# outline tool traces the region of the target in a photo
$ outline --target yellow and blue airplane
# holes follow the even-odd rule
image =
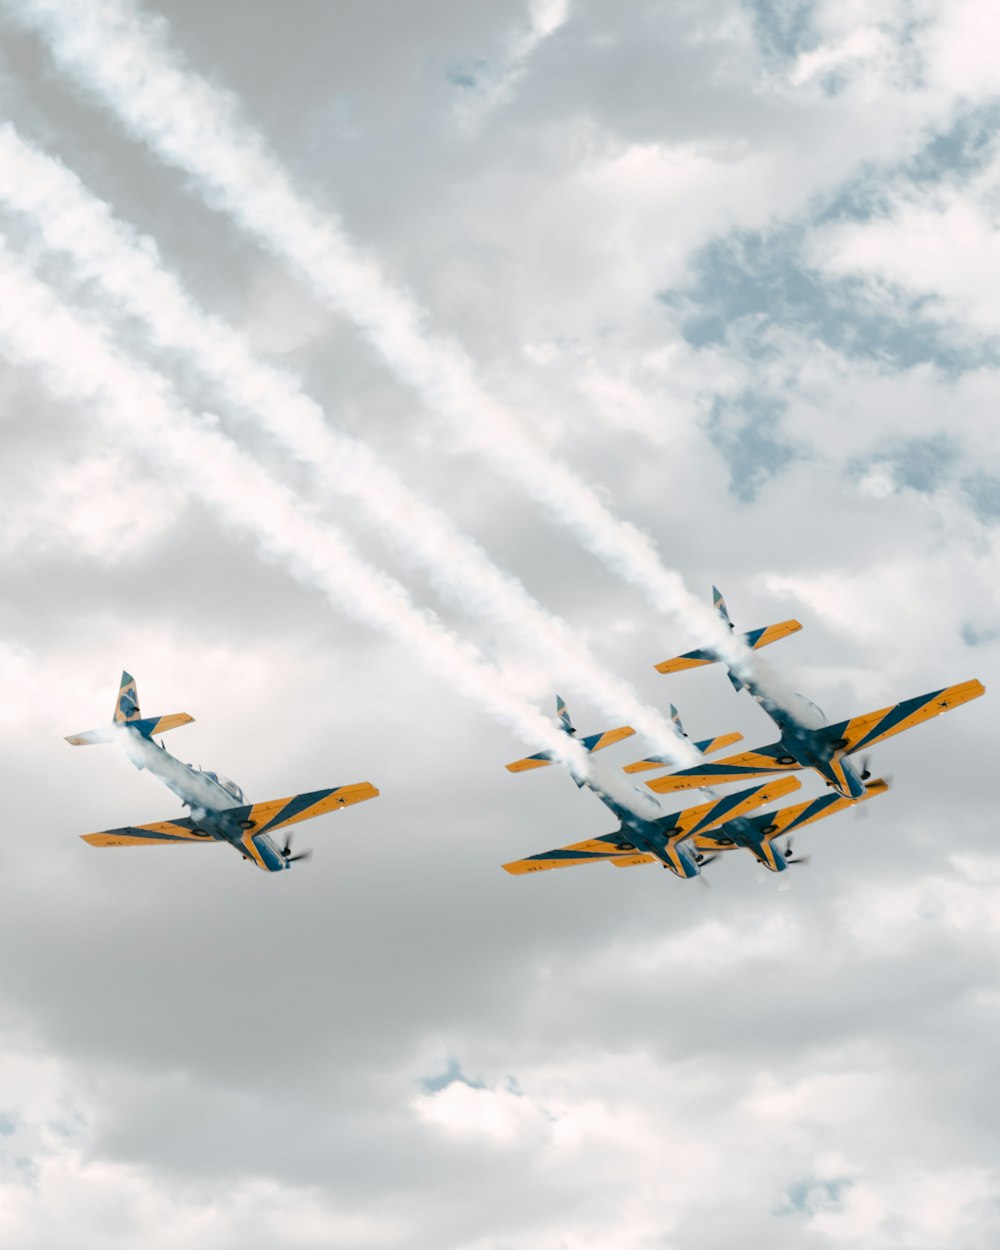
[[[739,817],[709,830],[696,834],[693,839],[695,853],[701,855],[700,863],[703,867],[725,852],[742,848],[748,850],[764,867],[773,872],[783,872],[790,864],[807,864],[809,856],[792,856],[792,834],[807,825],[888,791],[889,781],[882,779],[872,779],[865,783],[865,793],[856,801],[831,792],[801,803],[769,813]],[[781,837],[787,839],[782,847],[776,840]],[[645,857],[634,862],[653,862]]]
[[[502,865],[507,872],[516,875],[607,860],[618,867],[657,862],[680,877],[688,879],[697,876],[706,857],[695,842],[698,836],[725,822],[738,822],[746,813],[798,788],[800,783],[790,776],[719,798],[714,796],[711,802],[675,813],[665,813],[658,802],[643,792],[628,786],[629,794],[621,797],[611,793],[606,785],[592,777],[582,777],[570,770],[576,785],[590,789],[619,820],[617,831]],[[589,753],[635,732],[628,727],[621,728],[578,740]],[[506,765],[509,772],[521,772],[551,764],[551,754],[543,752]],[[577,737],[564,701],[557,697],[558,722],[564,733]],[[716,738],[698,746],[709,748]]]
[[[155,846],[219,842],[230,843],[243,857],[264,871],[275,872],[289,868],[294,862],[308,858],[310,851],[292,855],[289,835],[285,833],[282,844],[276,843],[270,835],[291,825],[380,795],[377,788],[366,782],[319,790],[276,800],[247,804],[239,786],[219,774],[184,763],[169,753],[154,737],[194,720],[187,712],[145,719],[140,714],[135,679],[123,671],[112,725],[66,737],[73,746],[119,741],[135,768],[149,770],[182,800],[192,816],[138,826],[130,826],[83,835],[83,840],[94,846]]]
[[[746,688],[782,732],[776,743],[708,763],[704,762],[646,783],[657,794],[676,792],[805,768],[814,769],[829,787],[846,799],[856,800],[865,796],[865,782],[871,776],[865,763],[857,770],[849,757],[985,693],[984,685],[976,679],[967,681],[833,724],[823,724],[820,710],[801,696],[796,696],[802,707],[798,714],[778,704],[761,684],[727,666],[730,679],[737,690]],[[715,662],[722,657],[710,649],[701,649],[655,665],[657,671],[668,674]],[[787,621],[744,636],[756,648],[802,627],[796,621]],[[729,628],[733,628],[722,594],[713,586],[714,604]],[[624,772],[633,773],[657,766],[660,761],[654,756],[626,766]]]

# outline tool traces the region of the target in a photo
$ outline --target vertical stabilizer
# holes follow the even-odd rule
[[[728,613],[724,597],[719,589],[714,584],[712,588],[713,598],[713,602],[715,609],[731,630],[735,629]]]
[[[126,724],[140,719],[140,712],[135,679],[127,671],[123,671],[113,720],[117,724]]]

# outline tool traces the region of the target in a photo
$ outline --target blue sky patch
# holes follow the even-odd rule
[[[705,427],[709,438],[725,458],[731,473],[730,492],[743,502],[752,502],[763,485],[800,457],[798,450],[778,436],[778,427],[785,408],[783,402],[746,392],[734,400],[716,398]]]
[[[452,1084],[459,1082],[475,1089],[486,1089],[485,1082],[472,1080],[465,1076],[457,1059],[451,1057],[444,1072],[434,1075],[422,1078],[420,1084],[426,1093],[438,1093]]]
[[[849,1178],[820,1179],[816,1178],[805,1178],[791,1184],[773,1211],[777,1215],[805,1214],[811,1215],[821,1212],[839,1211],[843,1209],[843,1192],[853,1184],[853,1180]]]

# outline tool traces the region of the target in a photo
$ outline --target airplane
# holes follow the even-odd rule
[[[66,737],[71,746],[119,741],[136,769],[147,769],[179,797],[192,816],[137,826],[130,826],[81,835],[92,846],[154,846],[220,842],[228,842],[247,860],[268,873],[289,869],[294,862],[308,858],[311,852],[291,853],[290,836],[285,833],[282,846],[269,835],[298,822],[379,796],[379,790],[368,782],[323,789],[276,800],[247,804],[240,786],[220,774],[182,763],[153,738],[194,720],[187,712],[151,718],[141,717],[135,679],[123,671],[112,725]]]
[[[797,778],[788,776],[675,813],[664,813],[659,803],[643,792],[630,787],[629,803],[610,793],[607,785],[591,777],[582,777],[570,770],[576,785],[590,789],[620,821],[617,831],[502,865],[507,872],[516,875],[606,860],[619,867],[655,861],[685,880],[699,875],[703,853],[693,846],[694,836],[726,821],[736,821],[750,811],[800,787]],[[514,774],[552,763],[551,754],[544,752],[505,765]],[[562,698],[557,698],[558,721],[562,731],[575,738],[577,734]],[[607,745],[605,733],[577,739],[589,752]],[[641,808],[646,814],[641,816],[633,807]]]
[[[865,782],[865,794],[855,801],[832,792],[774,812],[739,817],[709,830],[697,833],[692,839],[696,853],[702,856],[700,862],[702,869],[724,852],[742,848],[747,850],[769,871],[780,873],[793,864],[808,864],[809,856],[793,856],[791,834],[806,825],[888,792],[889,781],[879,778]],[[784,835],[787,839],[783,847],[779,847],[776,840]],[[634,862],[653,862],[650,856]]]
[[[814,769],[837,794],[853,800],[863,798],[870,773],[864,761],[858,770],[849,757],[985,693],[985,687],[977,680],[966,681],[834,724],[824,724],[822,712],[802,696],[796,696],[798,714],[779,704],[758,681],[727,666],[730,680],[736,689],[747,689],[778,727],[782,735],[776,743],[708,763],[701,763],[646,783],[658,795],[804,768]],[[700,649],[654,666],[660,673],[672,673],[714,662],[720,658],[712,649]],[[759,638],[774,641],[801,627],[798,622],[788,621],[743,635],[747,639]],[[714,605],[730,629],[734,629],[722,594],[713,586]],[[654,765],[656,757],[626,765],[625,773],[640,772]]]

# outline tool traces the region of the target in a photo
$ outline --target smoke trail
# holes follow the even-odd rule
[[[210,505],[226,525],[253,538],[262,556],[279,563],[305,584],[323,593],[335,607],[402,642],[425,663],[525,739],[553,752],[567,767],[589,771],[586,753],[527,703],[509,692],[505,678],[431,615],[416,608],[401,585],[364,562],[334,528],[310,519],[288,490],[279,485],[214,427],[212,418],[198,418],[175,399],[162,378],[123,359],[99,332],[58,304],[53,294],[0,246],[0,347],[11,359],[39,370],[50,390],[61,398],[86,403],[95,417],[163,473],[188,486],[192,494]]]
[[[0,202],[31,219],[49,249],[68,254],[79,277],[98,285],[115,304],[146,323],[158,345],[185,353],[240,412],[253,413],[278,443],[320,476],[324,492],[347,496],[369,521],[428,570],[438,590],[467,610],[478,612],[517,635],[525,644],[542,649],[610,715],[624,718],[679,764],[697,762],[668,719],[641,701],[630,686],[607,672],[563,620],[545,610],[517,581],[496,567],[482,548],[458,532],[443,514],[419,500],[365,444],[330,427],[320,406],[302,391],[294,377],[257,360],[242,335],[202,311],[157,259],[154,248],[113,216],[109,206],[90,194],[74,174],[20,139],[11,124],[0,125]]]
[[[433,412],[448,423],[463,446],[473,446],[576,535],[577,540],[645,594],[658,611],[684,620],[728,661],[749,674],[753,659],[740,640],[728,631],[709,607],[687,591],[679,574],[663,566],[650,535],[614,515],[590,485],[565,464],[552,458],[487,391],[467,354],[454,342],[429,331],[425,313],[406,292],[391,286],[375,262],[348,239],[337,219],[300,196],[260,135],[242,120],[237,100],[198,77],[169,46],[167,23],[138,13],[128,0],[92,0],[85,6],[67,6],[63,0],[2,0],[13,19],[42,33],[59,65],[108,104],[128,131],[148,144],[160,158],[185,170],[200,186],[207,202],[230,216],[270,251],[290,263],[325,303],[352,319],[399,377],[409,382]]]

